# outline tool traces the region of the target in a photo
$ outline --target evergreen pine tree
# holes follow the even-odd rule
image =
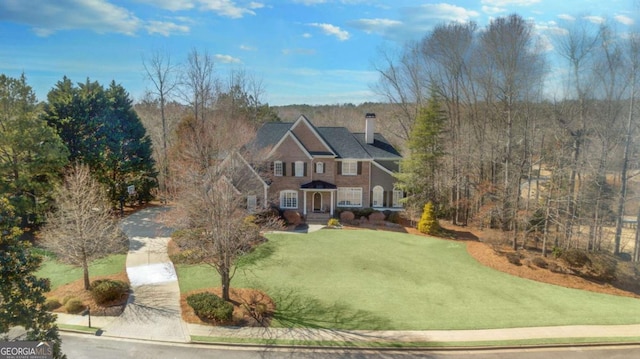
[[[421,233],[432,235],[438,234],[440,231],[440,227],[436,217],[435,211],[432,203],[428,202],[424,207],[422,215],[417,228]]]

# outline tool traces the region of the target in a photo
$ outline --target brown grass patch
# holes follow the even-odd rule
[[[232,322],[224,324],[236,326],[268,326],[273,313],[275,310],[275,304],[269,296],[260,290],[245,288],[230,288],[230,297],[231,301],[234,306]],[[210,292],[221,297],[222,293],[220,286],[215,288],[207,288],[192,291],[181,295],[180,306],[181,304],[182,317],[185,322],[196,324],[211,325],[213,324],[202,320],[196,315],[191,307],[187,303],[186,298],[191,295],[203,292]],[[265,314],[261,317],[255,314],[255,308],[257,304],[261,304],[265,306],[266,310]]]
[[[81,300],[85,306],[90,308],[91,315],[102,316],[117,316],[121,314],[128,300],[128,294],[118,300],[107,303],[99,306],[92,298],[90,291],[84,289],[84,282],[82,278],[71,283],[61,286],[45,295],[48,298],[56,298],[62,303],[65,298],[77,298]],[[129,283],[129,279],[125,271],[114,275],[93,277],[91,279],[92,282],[99,279],[107,279],[118,280]],[[66,313],[64,305],[59,308],[52,312]]]

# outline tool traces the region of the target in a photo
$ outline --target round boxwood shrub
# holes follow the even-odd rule
[[[51,311],[57,309],[62,306],[62,303],[60,303],[59,299],[55,297],[47,298],[44,304],[46,310]]]
[[[65,305],[65,309],[67,313],[74,314],[75,314],[79,313],[85,309],[85,307],[83,303],[80,299],[76,298],[70,298]]]
[[[97,280],[91,283],[90,291],[92,296],[94,300],[97,304],[103,304],[117,300],[122,298],[128,292],[129,288],[128,284],[122,281],[116,280],[104,279],[102,280]]]
[[[191,295],[186,298],[187,303],[192,307],[196,315],[206,321],[212,321],[221,323],[229,321],[232,317],[233,309],[233,305],[225,301],[213,293],[208,292],[204,292]]]

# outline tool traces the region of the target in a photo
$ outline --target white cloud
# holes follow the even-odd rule
[[[409,8],[408,11],[409,18],[415,21],[423,21],[426,19],[434,20],[433,19],[450,21],[465,22],[480,15],[477,11],[467,9],[459,6],[443,3],[437,4],[425,4],[416,9],[417,8]]]
[[[347,31],[340,29],[340,27],[331,24],[323,23],[310,23],[307,25],[317,27],[323,30],[326,35],[333,36],[337,37],[340,41],[344,41],[349,39],[350,35]]]
[[[485,13],[492,15],[506,12],[507,10],[508,9],[498,7],[494,7],[483,5],[482,7],[482,11]]]
[[[481,4],[486,5],[498,7],[517,6],[530,6],[534,4],[538,3],[542,0],[481,0]]]
[[[560,19],[567,21],[574,21],[576,20],[575,17],[572,16],[567,14],[561,14],[557,16]]]
[[[213,57],[217,60],[222,63],[241,63],[243,62],[239,59],[231,56],[229,55],[217,54]]]
[[[263,8],[266,6],[262,3],[256,2],[250,2],[248,6],[251,9],[258,9]]]
[[[624,15],[616,15],[618,16],[614,16],[614,19],[622,24],[630,26],[634,24],[634,19]]]
[[[138,1],[153,5],[157,7],[171,11],[175,11],[188,10],[195,8],[197,1],[191,0],[138,0]]]
[[[149,34],[159,34],[165,36],[169,36],[175,33],[188,33],[190,30],[189,26],[184,25],[180,25],[172,22],[158,21],[148,21],[145,26]]]
[[[0,21],[7,21],[24,24],[31,26],[36,34],[40,36],[47,36],[61,30],[78,29],[87,29],[99,33],[120,33],[133,36],[142,25],[142,21],[127,9],[103,1],[89,0],[61,0],[53,2],[38,2],[37,11],[34,11],[34,4],[29,1],[17,1],[0,1]]]
[[[214,12],[221,16],[233,18],[242,18],[245,14],[251,15],[255,15],[255,12],[250,8],[241,7],[237,5],[232,1],[228,0],[199,0],[201,6],[199,7],[203,10],[209,10]]]
[[[310,38],[313,36],[309,33],[303,33],[302,36],[304,38]]]
[[[564,35],[568,34],[568,30],[565,28],[558,26],[558,25],[555,21],[551,21],[545,22],[542,21],[534,23],[534,25],[537,31],[541,33],[548,33],[552,35]]]
[[[599,16],[584,16],[583,19],[584,19],[595,24],[602,24],[606,21],[605,20],[603,17]]]
[[[373,33],[382,34],[386,33],[390,28],[398,27],[402,25],[402,22],[396,20],[388,19],[374,18],[376,19],[362,19],[351,21],[349,24],[354,27],[358,28],[365,32],[369,34]]]
[[[242,45],[239,46],[240,49],[244,51],[256,51],[257,49],[258,48],[247,45],[242,44]]]

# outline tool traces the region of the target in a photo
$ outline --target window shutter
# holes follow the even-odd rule
[[[360,175],[362,174],[362,163],[363,162],[359,161],[357,163],[357,174]]]
[[[284,161],[282,164],[282,176],[286,176],[286,164]]]
[[[303,167],[303,176],[306,177],[307,175],[307,164],[308,163],[304,162]]]
[[[270,165],[270,173],[274,174],[275,164],[275,162],[271,162]]]
[[[338,175],[341,175],[342,173],[342,162],[337,162],[337,167]]]
[[[318,163],[314,163],[312,164],[313,168],[313,173],[318,173],[317,171],[318,167]]]
[[[295,168],[295,162],[292,162],[291,165],[291,176],[295,176],[296,175]]]

